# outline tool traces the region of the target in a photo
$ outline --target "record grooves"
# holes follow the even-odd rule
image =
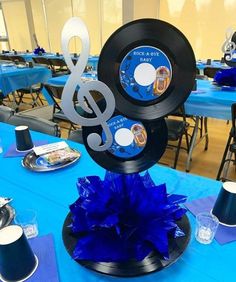
[[[142,171],[146,170],[158,162],[161,157],[165,151],[167,143],[168,135],[167,131],[167,127],[164,119],[151,122],[141,122],[146,131],[146,143],[142,149],[137,154],[132,156],[128,151],[126,155],[125,153],[126,147],[120,147],[124,153],[125,157],[124,158],[117,156],[113,154],[108,150],[99,152],[91,149],[88,145],[86,141],[89,134],[94,133],[98,133],[101,137],[102,133],[102,129],[101,126],[87,127],[82,127],[83,137],[84,143],[88,152],[93,159],[93,160],[106,169],[112,171],[119,173],[133,173]],[[116,113],[114,117],[121,116]]]
[[[148,121],[161,118],[172,112],[182,104],[188,97],[194,85],[196,64],[194,54],[190,44],[183,34],[173,26],[163,21],[152,19],[142,19],[126,24],[113,33],[104,46],[101,52],[98,65],[98,79],[107,84],[115,95],[116,106],[119,111],[130,118]],[[149,88],[154,87],[155,82],[154,79],[149,81],[150,76],[147,74],[147,84],[138,74],[135,78],[135,65],[138,70],[145,65],[148,69],[143,68],[143,75],[149,70],[151,76],[154,75],[154,68],[158,73],[158,67],[164,67],[170,74],[168,83],[163,82],[163,79],[157,73],[157,82],[165,84],[164,91],[153,96],[149,99],[148,95],[143,98],[137,95],[138,86],[143,92],[146,88],[150,92]],[[131,71],[127,70],[125,59],[131,60]],[[127,84],[125,89],[124,82]]]
[[[185,236],[179,237],[175,239],[170,237],[169,242],[169,260],[163,260],[159,253],[155,252],[150,253],[145,259],[141,261],[131,260],[127,262],[122,263],[108,262],[97,262],[81,260],[75,260],[80,264],[85,267],[94,271],[109,275],[123,277],[127,277],[138,276],[150,273],[155,271],[159,271],[167,267],[177,261],[184,251],[189,243],[191,232],[190,224],[187,216],[184,215],[181,220],[177,222],[178,226],[185,232]],[[62,233],[63,241],[68,253],[72,256],[74,249],[79,238],[71,233],[71,228],[69,227],[71,223],[71,214],[69,213],[66,218],[64,222]]]

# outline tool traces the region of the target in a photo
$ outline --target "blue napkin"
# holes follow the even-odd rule
[[[204,212],[209,212],[212,210],[216,200],[216,196],[210,196],[204,198],[198,199],[184,204],[189,211],[195,216],[199,213]],[[215,237],[218,243],[222,244],[222,245],[236,240],[236,227],[229,227],[219,224]]]
[[[38,266],[38,267],[33,275],[26,281],[30,282],[44,282],[48,281],[53,282],[59,282],[58,272],[57,269],[55,251],[54,247],[54,243],[52,234],[48,234],[48,235],[37,237],[30,239],[29,238],[29,243],[34,253],[37,257],[39,261]]]
[[[16,150],[16,144],[12,144],[4,154],[3,157],[21,157],[25,156],[28,152],[20,152]],[[48,141],[44,140],[40,140],[42,141],[34,141],[34,146],[40,146],[48,143]]]

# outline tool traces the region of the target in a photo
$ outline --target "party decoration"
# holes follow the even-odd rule
[[[73,253],[73,259],[113,262],[126,261],[134,258],[138,261],[143,260],[148,254],[154,250],[158,251],[167,260],[169,256],[168,249],[168,240],[170,236],[175,237],[185,236],[176,223],[185,213],[187,210],[178,205],[186,201],[186,196],[167,194],[165,184],[156,186],[148,173],[143,176],[136,174],[125,175],[107,172],[103,181],[97,176],[90,176],[78,179],[77,185],[79,194],[78,200],[70,206],[72,217],[71,231],[78,237],[78,241]]]
[[[221,49],[224,54],[224,60],[226,64],[232,67],[236,66],[236,61],[234,57],[236,46],[235,37],[236,35],[232,28],[228,28],[226,31],[226,35],[225,36],[226,38],[224,43],[223,44]]]
[[[187,39],[182,32],[172,25],[164,21],[148,18],[132,21],[122,26],[118,29],[108,38],[101,51],[98,66],[98,78],[109,86],[115,97],[117,110],[122,114],[133,119],[151,121],[162,118],[174,111],[185,102],[192,90],[195,82],[196,68],[195,56],[191,46]]]
[[[222,69],[218,71],[215,75],[214,80],[218,85],[223,86],[227,86],[236,87],[236,67],[229,69]]]
[[[45,51],[43,47],[42,49],[39,45],[38,47],[34,49],[33,53],[36,55],[43,55],[41,54],[45,53]]]
[[[75,17],[68,20],[64,26],[62,32],[61,44],[64,58],[67,65],[71,72],[63,91],[61,104],[63,111],[70,120],[77,124],[84,126],[92,126],[101,125],[103,129],[106,139],[103,143],[100,135],[96,133],[91,133],[87,138],[87,142],[90,148],[96,151],[103,151],[108,149],[112,143],[112,136],[107,121],[113,114],[115,107],[115,100],[113,94],[107,85],[100,81],[91,81],[83,82],[81,77],[87,64],[90,49],[89,42],[89,35],[85,25],[81,19]],[[80,37],[82,44],[82,51],[75,66],[70,55],[68,46],[70,39],[75,36]],[[102,113],[90,92],[94,90],[99,92],[103,95],[107,106]],[[78,91],[77,98],[80,105],[85,112],[89,114],[95,113],[94,118],[90,118],[82,116],[75,110],[73,100],[74,94],[77,89]]]

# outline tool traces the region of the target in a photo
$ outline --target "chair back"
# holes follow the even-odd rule
[[[59,105],[57,100],[61,100],[62,94],[64,88],[65,87],[61,85],[45,84],[44,85],[44,86],[48,93],[51,97],[53,100],[56,107],[57,108],[61,110],[61,109],[60,105]],[[74,103],[78,102],[77,101],[77,91],[75,91],[73,99]]]
[[[26,61],[24,57],[20,56],[9,56],[10,60],[14,62],[17,62],[26,63]]]
[[[82,132],[82,128],[78,128],[80,129],[77,129],[73,131],[70,132],[68,139],[81,144],[84,144],[83,139]]]
[[[236,103],[233,103],[231,106],[231,112],[232,124],[231,133],[233,137],[234,135],[234,141],[236,141]]]
[[[205,67],[203,71],[204,75],[205,75],[210,78],[214,78],[216,73],[220,70],[221,70],[221,68],[207,67],[206,68]]]
[[[10,61],[10,60],[9,56],[2,54],[4,55],[0,55],[0,60],[3,61]]]
[[[64,60],[65,59],[57,58],[51,58],[49,59],[50,63],[54,69],[62,69],[66,70],[65,69],[67,70],[68,68]]]
[[[25,125],[29,127],[29,129],[47,134],[55,136],[60,137],[60,127],[55,123],[38,117],[20,114],[15,114],[8,119],[7,123],[17,126],[21,125]]]
[[[52,69],[52,67],[48,59],[44,57],[33,57],[32,59],[35,64],[37,64],[48,67],[48,68]]]
[[[9,107],[1,105],[0,106],[0,122],[7,122],[12,115],[14,115],[14,110]]]

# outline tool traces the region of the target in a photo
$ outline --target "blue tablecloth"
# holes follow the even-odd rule
[[[34,84],[47,82],[48,80],[52,75],[50,70],[44,67],[42,67],[36,66],[32,68],[24,67],[21,68],[16,66],[9,66],[6,64],[2,64],[0,67],[0,88],[2,92],[5,96],[11,92],[21,88],[27,88]]]
[[[212,84],[212,82],[207,80],[197,80],[197,91],[193,91],[185,103],[185,109],[187,114],[199,116],[210,117],[220,119],[231,120],[231,105],[236,102],[236,91],[226,91]]]
[[[207,67],[216,68],[224,68],[228,66],[217,61],[212,61],[211,64],[207,64],[206,61],[199,61],[197,62],[196,63],[196,67],[200,70],[202,70]]]
[[[186,114],[198,116],[210,117],[220,119],[231,120],[231,104],[236,102],[236,91],[228,91],[222,90],[218,87],[214,86],[211,81],[205,80],[197,80],[197,91],[193,91],[190,95],[185,103],[185,108]],[[61,85],[65,85],[69,75],[64,75],[66,76],[55,77],[48,80],[49,84]],[[83,73],[84,78],[88,78],[95,79],[90,73]]]
[[[141,277],[131,278],[118,278],[106,276],[90,271],[82,267],[71,259],[64,247],[61,234],[64,220],[69,210],[68,206],[76,200],[78,196],[75,183],[78,177],[89,175],[95,175],[104,176],[105,171],[95,163],[88,155],[83,145],[67,141],[71,146],[81,151],[82,155],[80,161],[70,167],[50,173],[34,173],[22,167],[21,162],[21,158],[3,158],[3,154],[0,154],[0,165],[1,169],[0,180],[0,196],[6,196],[13,197],[12,205],[15,207],[16,211],[25,207],[34,209],[37,213],[37,217],[39,226],[39,234],[44,235],[49,233],[53,234],[55,241],[56,254],[60,277],[61,282],[69,282],[73,281],[84,282],[114,282],[118,281],[131,282],[151,282],[155,281],[164,282],[168,281],[185,282],[234,281],[235,269],[235,264],[236,242],[231,243],[221,246],[215,241],[210,245],[203,245],[197,242],[194,238],[195,218],[188,212],[187,214],[191,224],[192,231],[190,243],[184,253],[177,262],[164,270]],[[156,184],[167,183],[168,193],[174,193],[187,195],[189,200],[191,200],[211,195],[217,195],[222,183],[213,180],[181,172],[157,165],[155,165],[149,171]],[[0,123],[0,138],[2,139],[4,152],[14,141],[14,127]],[[46,140],[50,142],[58,141],[58,139],[41,133],[31,132],[33,140]]]

